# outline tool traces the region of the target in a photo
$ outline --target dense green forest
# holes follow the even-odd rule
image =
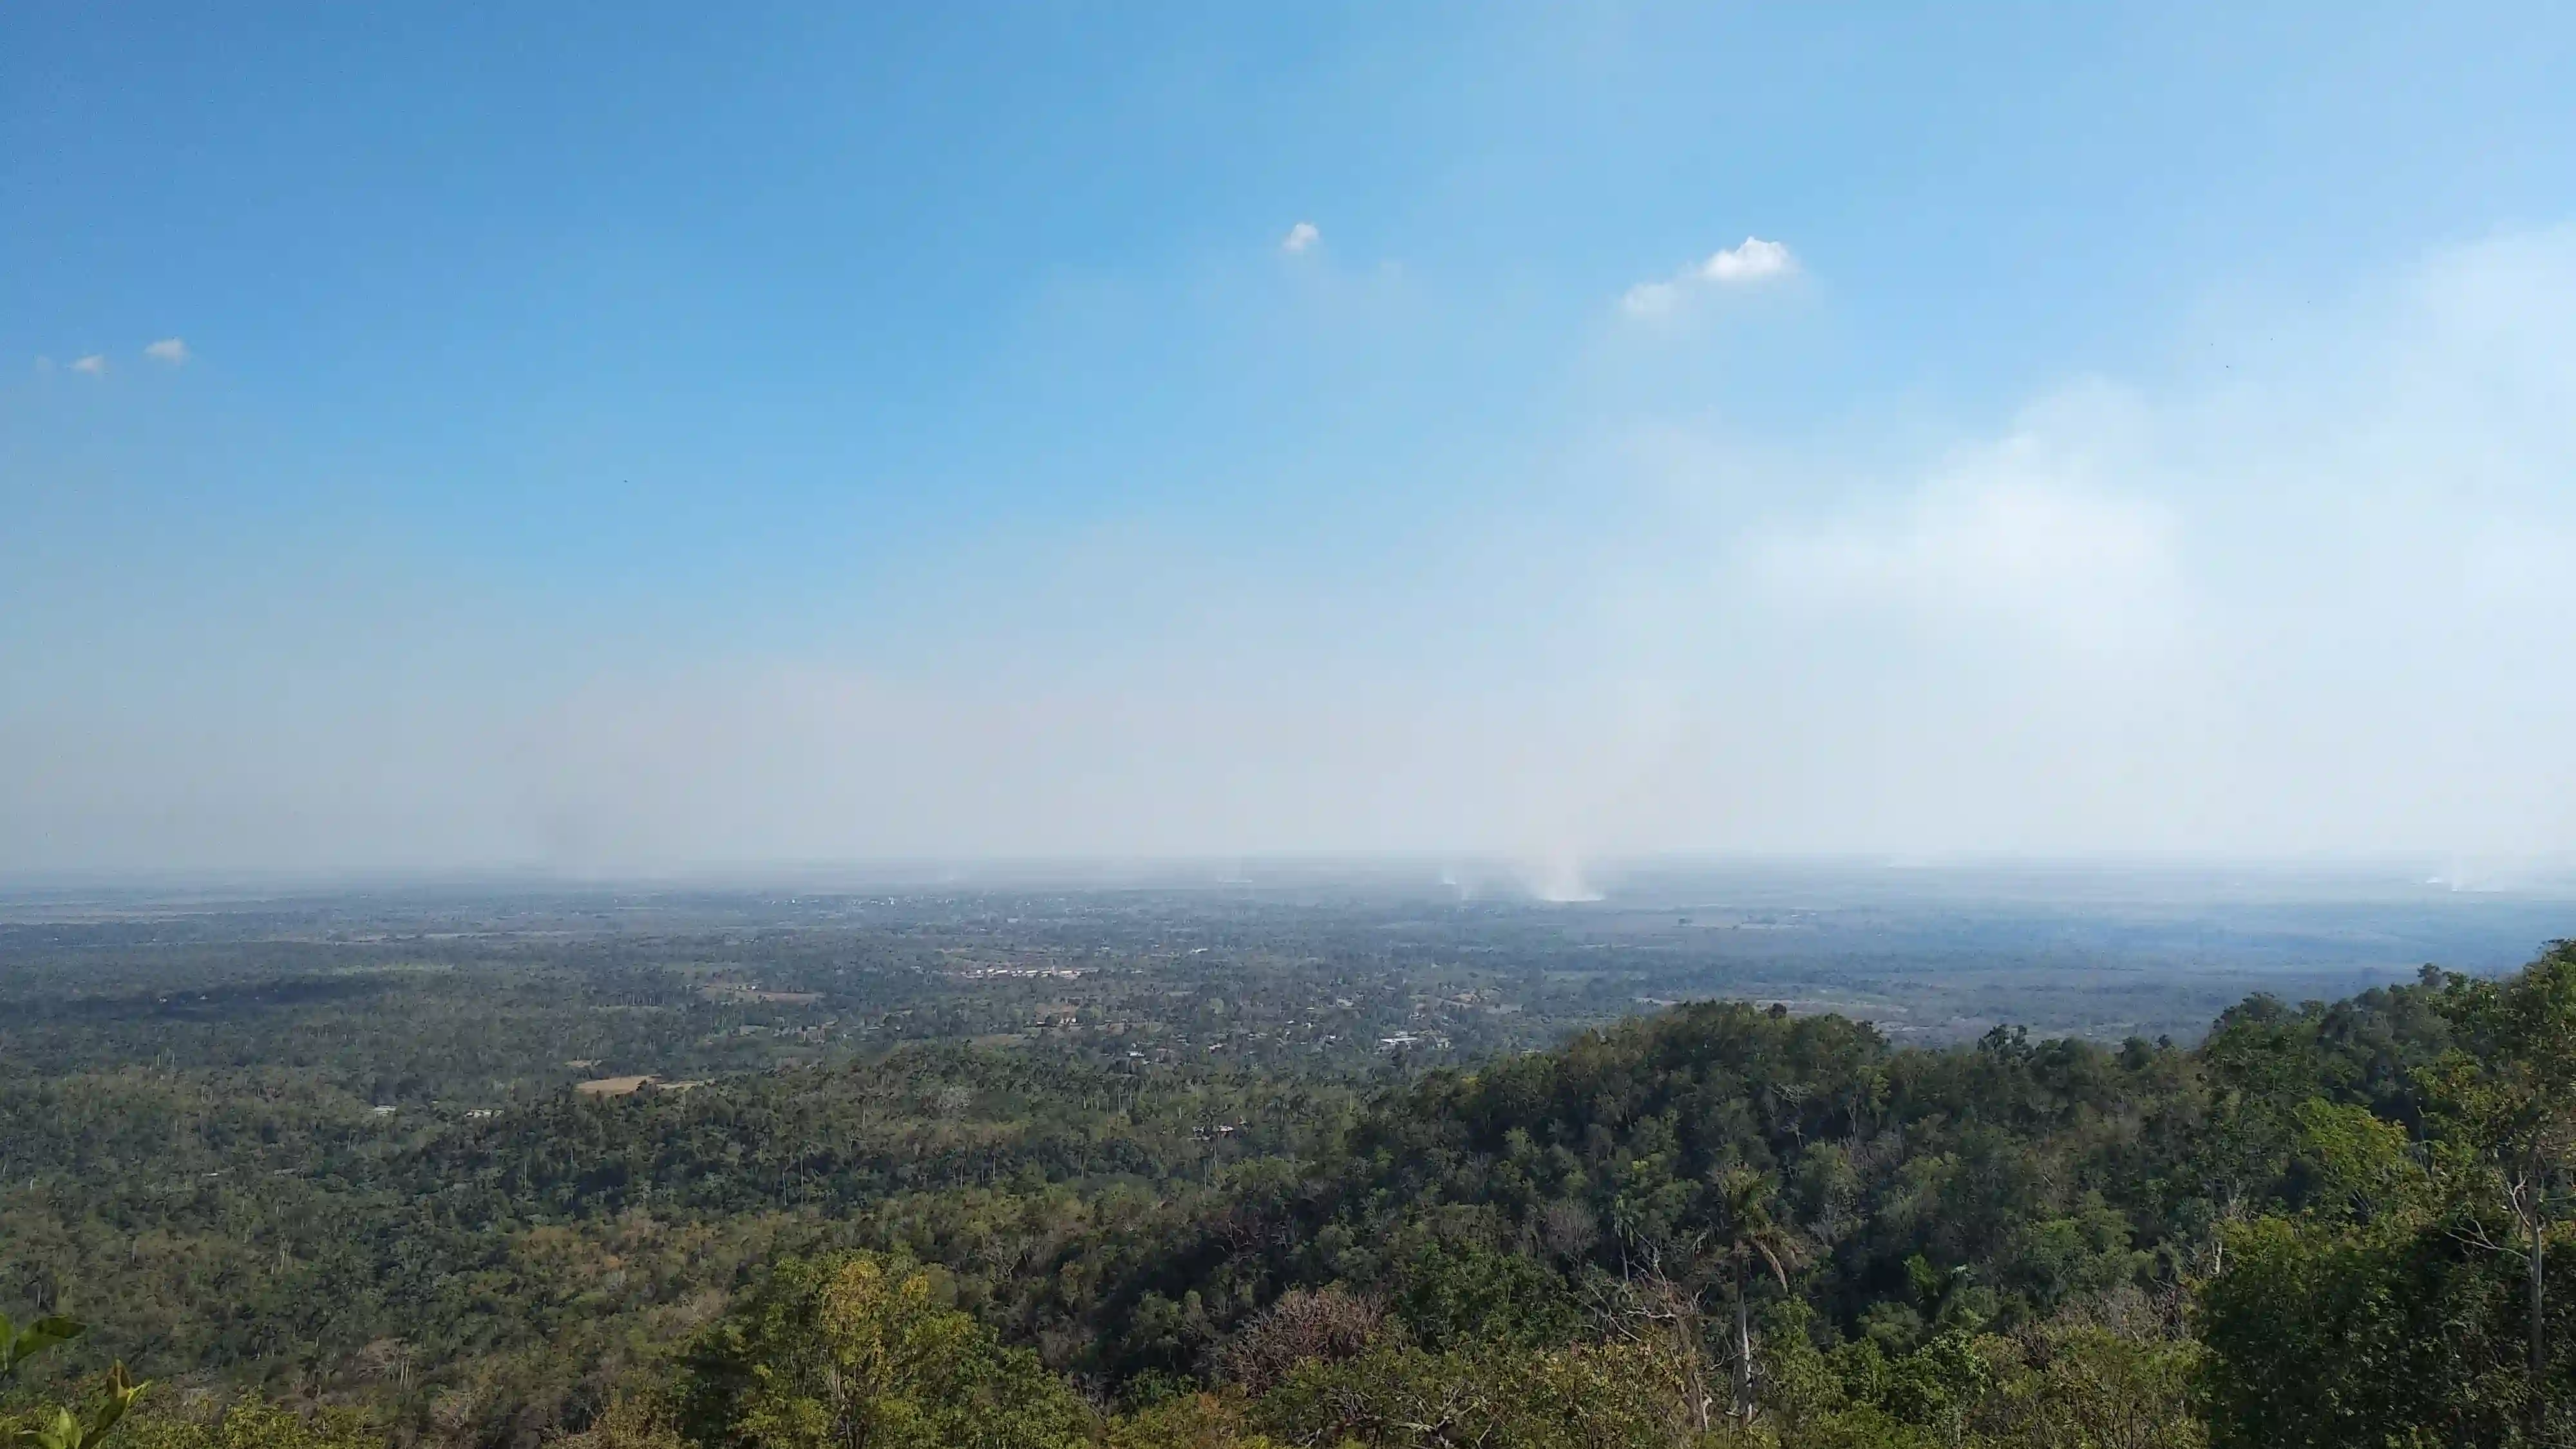
[[[599,960],[578,971],[585,1009],[557,1020],[526,965],[495,965],[488,1027],[383,1011],[382,971],[337,952],[311,970],[121,983],[22,1014],[0,1073],[0,1286],[22,1322],[66,1314],[87,1331],[11,1367],[7,1409],[39,1437],[94,1423],[111,1362],[151,1385],[99,1438],[166,1449],[399,1445],[701,1449],[1074,1444],[2488,1445],[2576,1443],[2576,1274],[2560,1221],[2576,1156],[2576,949],[2561,945],[2507,978],[2440,973],[2329,1003],[2246,999],[2197,1042],[2042,1040],[2005,1026],[1956,1045],[1901,1045],[1847,1016],[1730,1001],[1686,1004],[1580,1032],[1558,1045],[1424,1064],[1383,1052],[1330,1070],[983,1032],[981,1018],[927,1041],[884,1032],[825,1051],[751,987]],[[616,1095],[571,1090],[570,1077],[646,1057],[657,1033],[706,1075]],[[918,980],[875,1024],[937,1001]],[[1223,1023],[1203,990],[1175,1018]],[[892,980],[917,967],[896,955],[859,964]]]

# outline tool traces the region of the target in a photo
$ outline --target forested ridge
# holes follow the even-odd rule
[[[959,1044],[906,1045],[613,1098],[544,1091],[498,1107],[383,1106],[346,1082],[257,1060],[20,1065],[0,1074],[0,1283],[23,1314],[68,1313],[88,1332],[18,1370],[13,1411],[91,1398],[111,1358],[154,1383],[112,1435],[186,1446],[394,1444],[777,1449],[923,1444],[2483,1445],[2576,1443],[2576,1279],[2560,1221],[2576,1151],[2576,948],[2560,945],[2506,979],[2440,973],[2331,1003],[2247,999],[2196,1044],[2039,1040],[2005,1027],[1958,1047],[1902,1046],[1846,1017],[1730,1002],[1685,1004],[1515,1056],[1376,1078],[1183,1064],[1164,1068]]]

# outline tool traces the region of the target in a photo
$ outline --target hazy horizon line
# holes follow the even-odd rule
[[[785,889],[827,890],[1046,887],[1213,887],[1345,882],[1381,884],[1400,876],[1432,888],[1531,889],[1540,876],[1570,875],[1599,888],[1640,884],[1639,878],[1692,873],[1925,876],[2120,875],[2154,878],[2224,875],[2383,882],[2470,892],[2576,891],[2576,852],[2511,857],[2432,851],[2256,853],[2119,851],[2009,853],[1669,851],[1548,859],[1497,852],[1287,851],[1163,854],[895,856],[734,862],[700,861],[590,869],[540,861],[344,869],[189,865],[0,870],[0,898],[65,892],[310,891],[565,888],[590,890]]]

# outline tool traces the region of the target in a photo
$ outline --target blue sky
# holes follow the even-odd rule
[[[32,4],[0,16],[0,742],[22,766],[0,790],[0,868],[660,866],[925,855],[1397,850],[1562,858],[1679,849],[1949,853],[2552,853],[2576,824],[2562,585],[2576,352],[2576,21],[2555,7],[872,7],[206,7]]]

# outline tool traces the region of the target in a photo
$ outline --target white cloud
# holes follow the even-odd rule
[[[1895,609],[1914,618],[1957,617],[2026,626],[2040,634],[2085,647],[2115,644],[2145,633],[2161,633],[2176,600],[2170,521],[2148,501],[2036,479],[2007,477],[1938,484],[1889,518],[1766,539],[1755,555],[1765,581],[1796,603]]]
[[[95,376],[104,374],[108,369],[107,359],[101,354],[89,354],[76,359],[70,364],[71,370]]]
[[[2151,387],[2078,380],[2041,396],[1994,432],[1911,467],[1707,441],[1664,480],[1677,509],[1613,560],[1627,607],[1604,616],[1603,643],[1694,700],[1649,797],[1583,823],[1580,852],[1644,848],[1986,852],[2134,851],[2239,854],[2433,851],[2525,858],[2563,851],[2576,810],[2576,686],[2556,664],[2576,651],[2576,581],[2546,562],[2576,548],[2576,302],[2576,227],[2447,250],[2345,302],[2200,319],[2190,352],[2215,359]]]
[[[1624,311],[1633,317],[1650,318],[1667,315],[1677,306],[1681,295],[1681,288],[1674,282],[1650,282],[1636,285],[1623,296],[1621,304]]]
[[[1637,284],[1622,295],[1620,306],[1628,316],[1644,319],[1667,317],[1678,310],[1693,290],[1700,287],[1743,288],[1789,277],[1798,271],[1798,262],[1786,244],[1749,236],[1740,245],[1718,251],[1701,262],[1685,267],[1670,278]]]
[[[1785,244],[1749,236],[1740,246],[1715,252],[1698,270],[1702,277],[1721,284],[1742,285],[1789,274],[1796,270],[1796,261]]]
[[[2172,642],[2185,621],[2188,591],[2180,575],[2176,518],[2126,451],[2144,430],[2143,401],[2120,389],[2086,384],[2033,409],[2001,440],[1962,450],[1931,474],[1909,498],[1810,526],[1756,531],[1745,554],[1753,576],[1785,603],[1802,609],[1886,609],[1919,624],[2010,630],[2085,652],[2121,652]]]
[[[1320,229],[1311,222],[1301,221],[1292,226],[1282,239],[1279,245],[1282,251],[1291,254],[1306,252],[1320,241]]]
[[[181,365],[190,360],[191,354],[183,339],[172,337],[148,343],[143,349],[144,355],[150,359],[173,365]]]

